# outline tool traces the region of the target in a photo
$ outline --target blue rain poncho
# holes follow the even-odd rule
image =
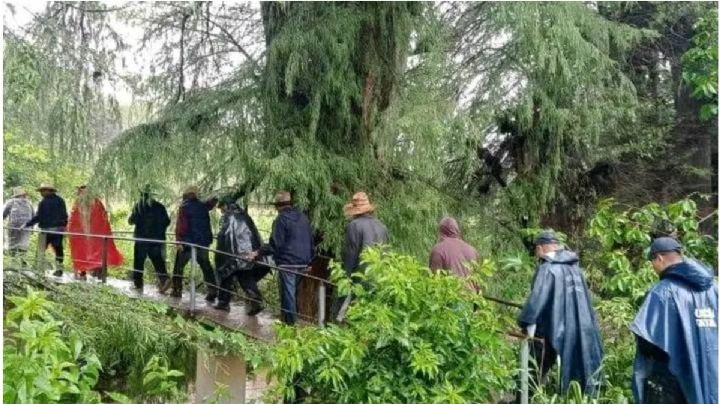
[[[594,311],[591,304],[590,295],[580,268],[577,254],[568,250],[558,250],[542,257],[540,265],[535,272],[531,294],[527,300],[518,320],[519,325],[524,328],[532,324],[537,324],[537,335],[544,338],[546,344],[550,344],[561,359],[561,391],[565,393],[570,381],[577,381],[587,394],[593,394],[598,379],[597,375],[603,356],[603,349]]]
[[[638,337],[653,345],[667,355],[667,360],[665,365],[677,381],[687,402],[693,404],[718,404],[718,374],[717,369],[718,351],[717,307],[718,291],[709,269],[705,268],[695,260],[687,259],[684,262],[670,266],[661,275],[661,280],[650,290],[631,327],[632,332]],[[643,403],[645,380],[653,371],[653,366],[657,366],[658,362],[638,349],[634,365],[633,388],[636,402]]]

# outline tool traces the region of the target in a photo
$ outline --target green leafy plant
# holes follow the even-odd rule
[[[418,402],[458,403],[485,402],[490,399],[491,393],[510,388],[513,371],[507,364],[514,362],[511,349],[502,338],[498,322],[490,304],[467,288],[464,280],[443,272],[434,274],[411,257],[370,249],[362,256],[367,266],[365,274],[356,276],[357,284],[343,277],[340,269],[335,266],[334,277],[338,280],[340,293],[353,293],[355,300],[348,310],[345,326],[329,325],[325,328],[299,328],[281,327],[272,354],[272,374],[279,382],[273,393],[274,399],[295,397],[295,385],[307,391],[309,402],[355,403]]]
[[[682,56],[683,68],[683,79],[691,88],[693,97],[704,102],[699,113],[702,120],[711,119],[717,115],[718,109],[718,19],[717,8],[709,8],[706,16],[699,19],[694,26],[694,34],[692,40],[693,46]]]
[[[242,356],[248,365],[250,372],[267,363],[267,349],[265,345],[252,342],[243,333],[230,331],[220,328],[209,329],[205,326],[201,325],[195,325],[192,333],[197,335],[197,343],[200,348],[215,355],[238,355]]]
[[[56,320],[50,313],[51,304],[44,293],[27,289],[27,297],[16,296],[9,298],[15,307],[8,312],[4,324],[3,372],[4,376],[3,401],[7,403],[67,402],[100,403],[100,394],[92,390],[97,382],[101,368],[100,362],[95,354],[88,353],[75,332],[71,331],[64,335],[62,329],[62,322]]]

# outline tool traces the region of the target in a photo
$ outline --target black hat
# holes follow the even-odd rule
[[[537,247],[539,245],[556,244],[559,242],[553,230],[546,230],[542,231],[534,241],[534,243]]]
[[[658,253],[674,251],[680,253],[682,250],[682,246],[678,241],[673,238],[669,237],[661,237],[653,240],[651,244],[649,253],[648,254],[648,259],[652,260],[654,256]]]

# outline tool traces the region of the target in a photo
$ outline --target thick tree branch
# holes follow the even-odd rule
[[[179,75],[178,88],[178,92],[176,96],[175,102],[180,101],[184,92],[184,47],[185,31],[185,27],[190,14],[185,13],[183,17],[181,24],[180,45]]]

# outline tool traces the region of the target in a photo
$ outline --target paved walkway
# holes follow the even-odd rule
[[[204,294],[197,293],[194,313],[190,313],[190,294],[187,290],[183,292],[182,298],[176,298],[160,294],[155,285],[145,285],[143,292],[134,289],[132,281],[108,277],[106,284],[131,298],[141,298],[165,304],[174,309],[186,314],[191,314],[195,319],[208,322],[241,332],[255,339],[272,342],[275,335],[272,325],[277,321],[267,309],[255,316],[247,316],[244,303],[232,302],[230,312],[223,311],[214,309],[211,304],[207,303],[204,298]],[[62,278],[53,276],[51,271],[46,271],[47,278],[56,282],[64,284],[78,282],[84,282],[101,285],[100,281],[89,276],[87,281],[76,280],[72,273],[64,272]]]

